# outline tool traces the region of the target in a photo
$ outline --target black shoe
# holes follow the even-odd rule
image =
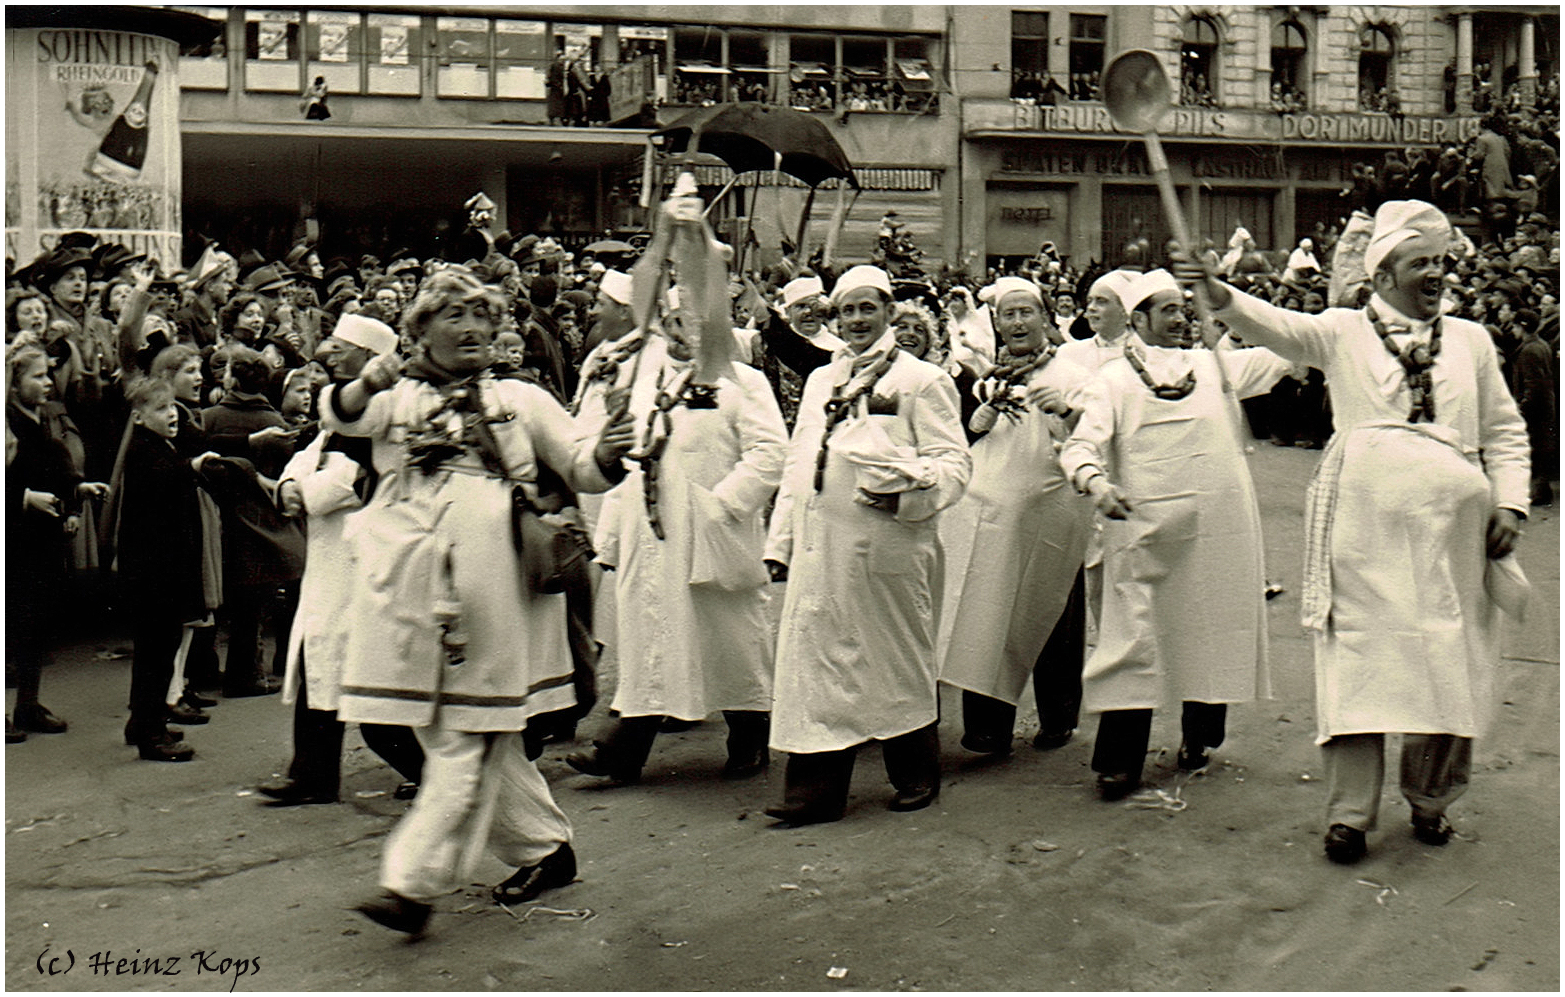
[[[14,722],[16,727],[25,732],[52,734],[62,733],[67,730],[68,724],[54,715],[45,707],[37,703],[18,707],[14,710]]]
[[[406,801],[415,799],[418,793],[419,785],[413,782],[402,782],[395,789],[392,794],[393,799],[401,801]]]
[[[961,746],[966,750],[980,754],[995,755],[1009,755],[1012,750],[1012,738],[1008,736],[1003,736],[970,732],[965,732],[960,741]]]
[[[1062,747],[1070,742],[1075,732],[1074,728],[1060,732],[1051,733],[1040,730],[1038,734],[1032,739],[1032,746],[1036,749],[1042,751],[1052,750]]]
[[[171,738],[166,740],[145,740],[137,746],[142,760],[169,762],[182,762],[190,760],[194,753],[192,748],[182,741]]]
[[[568,765],[579,772],[593,776],[609,778],[620,784],[633,784],[640,780],[640,771],[619,770],[611,767],[604,763],[598,750],[589,752],[575,752],[567,756],[565,760]]]
[[[6,726],[6,744],[26,742],[27,734],[16,726],[10,717],[7,717]]]
[[[663,733],[680,733],[690,730],[702,722],[698,720],[684,720],[672,717],[664,717],[659,726],[659,731]]]
[[[274,694],[280,691],[282,683],[272,676],[263,676],[251,684],[230,689],[225,687],[223,694],[225,698],[246,698]]]
[[[1265,598],[1268,602],[1285,593],[1285,589],[1282,585],[1267,581],[1264,591]]]
[[[898,790],[888,805],[888,809],[895,812],[910,812],[920,810],[928,807],[935,801],[939,794],[939,785],[917,789]]]
[[[843,816],[843,812],[826,812],[802,805],[794,806],[765,807],[764,814],[790,826],[801,826],[839,821]]]
[[[535,865],[521,868],[492,890],[493,899],[499,904],[508,906],[529,902],[546,890],[558,888],[568,885],[575,879],[577,867],[574,851],[569,843],[564,843]]]
[[[297,806],[334,804],[339,802],[338,794],[313,791],[297,790],[287,795],[264,801],[262,805],[271,808],[285,808]]]
[[[1414,813],[1411,820],[1414,837],[1421,842],[1433,846],[1444,846],[1455,831],[1443,814],[1426,815]]]
[[[128,746],[136,746],[148,742],[176,742],[181,740],[184,732],[181,728],[166,727],[139,738],[128,726],[124,735],[124,743]]]
[[[1177,764],[1179,769],[1190,772],[1198,772],[1206,770],[1210,766],[1211,758],[1209,750],[1203,747],[1192,748],[1186,744],[1181,744],[1177,758]]]
[[[187,690],[181,700],[182,704],[191,708],[204,710],[219,705],[219,700],[203,696],[192,690]]]
[[[411,900],[388,890],[380,896],[357,905],[354,909],[380,925],[416,937],[422,935],[432,910],[431,905]]]
[[[1324,846],[1326,857],[1335,863],[1349,865],[1358,862],[1367,852],[1365,831],[1342,824],[1332,824],[1324,837]]]
[[[181,703],[177,703],[168,709],[167,718],[169,722],[181,723],[189,725],[200,725],[208,723],[210,719],[208,715],[198,709],[193,709]]]
[[[269,807],[287,807],[303,805],[330,804],[338,802],[338,797],[335,792],[329,793],[315,789],[293,779],[284,779],[258,786],[257,791],[271,799],[262,804]]]
[[[1138,789],[1140,785],[1139,779],[1127,773],[1100,773],[1097,777],[1096,782],[1097,790],[1101,799],[1106,802],[1114,802],[1125,798]]]
[[[723,778],[735,780],[749,778],[762,772],[769,766],[770,755],[767,748],[759,748],[755,752],[737,757],[730,756],[727,760],[721,774]]]

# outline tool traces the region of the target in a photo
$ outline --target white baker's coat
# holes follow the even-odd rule
[[[915,450],[933,484],[903,492],[895,516],[857,503],[857,468],[836,448],[829,450],[823,489],[817,494],[813,481],[825,423],[824,407],[835,385],[848,383],[853,358],[845,352],[811,374],[805,386],[767,545],[767,557],[790,565],[777,656],[770,746],[781,751],[808,753],[843,749],[871,739],[891,738],[937,721],[935,642],[941,590],[938,513],[961,497],[972,469],[953,381],[939,368],[900,352],[873,394],[896,400],[896,415],[870,415],[863,400],[833,434],[834,441],[866,419],[884,422],[886,433],[904,450]],[[867,354],[895,347],[889,332]]]
[[[603,506],[599,521],[600,559],[617,567],[611,577],[617,605],[618,684],[612,707],[624,716],[664,715],[696,721],[717,710],[770,710],[774,647],[765,612],[769,577],[763,563],[764,510],[781,477],[787,438],[781,414],[764,374],[744,364],[733,364],[731,374],[717,379],[717,409],[674,408],[668,442],[658,472],[659,516],[666,537],[660,540],[651,529],[640,466],[635,467]],[[676,365],[661,355],[645,359],[631,397],[630,412],[639,435],[655,402],[659,374],[670,384],[677,375]]]
[[[1062,419],[1030,408],[1015,419],[999,416],[992,430],[972,444],[973,474],[965,496],[941,516],[940,537],[946,555],[945,596],[937,646],[941,680],[951,685],[1015,704],[1069,597],[1091,533],[1092,504],[1072,488],[1059,465],[1057,449],[1068,435]],[[1030,374],[1027,387],[1049,386],[1058,389],[1074,407],[1092,374],[1059,354]]]
[[[1333,588],[1329,627],[1315,636],[1317,738],[1368,732],[1448,733],[1475,737],[1483,732],[1494,710],[1494,676],[1500,656],[1498,614],[1483,588],[1486,520],[1496,505],[1526,512],[1530,471],[1527,429],[1502,378],[1493,342],[1482,325],[1449,316],[1442,318],[1442,348],[1432,367],[1437,424],[1418,432],[1375,425],[1406,420],[1411,402],[1401,366],[1386,350],[1363,310],[1332,309],[1315,316],[1289,312],[1235,291],[1232,304],[1216,315],[1243,337],[1325,372],[1337,435],[1345,449],[1329,553]],[[1397,314],[1377,298],[1372,301],[1383,318],[1395,320]]]
[[[1193,368],[1197,377],[1194,390],[1182,400],[1157,399],[1124,358],[1107,363],[1083,394],[1084,413],[1060,454],[1060,463],[1075,485],[1084,485],[1094,469],[1107,474],[1133,508],[1127,520],[1107,520],[1104,531],[1104,579],[1099,640],[1084,669],[1083,707],[1090,712],[1154,708],[1184,700],[1226,704],[1270,696],[1259,514],[1231,399],[1225,397],[1212,351],[1144,347],[1137,341],[1149,373],[1159,384],[1172,384]],[[1223,359],[1238,398],[1265,392],[1289,368],[1286,361],[1263,349],[1224,350]]]
[[[348,513],[363,506],[353,486],[361,470],[356,462],[338,451],[322,453],[331,433],[322,431],[309,445],[291,458],[278,481],[294,480],[300,488],[307,517],[305,568],[301,580],[298,607],[289,634],[282,701],[291,705],[297,696],[303,662],[309,663],[305,676],[308,705],[313,710],[336,711],[348,638],[347,614],[358,582],[352,545],[343,538]]]

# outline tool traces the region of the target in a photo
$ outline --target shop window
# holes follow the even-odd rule
[[[307,76],[312,81],[318,77],[324,78],[330,93],[361,93],[361,78],[364,49],[364,31],[361,15],[355,12],[329,11],[311,11],[307,16],[306,32]]]
[[[1296,21],[1288,20],[1277,25],[1272,32],[1271,65],[1272,69],[1270,101],[1272,110],[1280,113],[1301,111],[1307,108],[1306,90],[1308,78],[1308,60],[1307,37],[1302,27]]]
[[[490,98],[491,53],[490,22],[484,18],[439,17],[436,24],[437,95],[441,97],[472,98]]]
[[[1180,103],[1185,106],[1216,107],[1217,55],[1219,37],[1215,24],[1206,17],[1194,17],[1186,22],[1182,34],[1181,57]]]
[[[568,24],[555,23],[554,28],[554,51],[556,55],[562,55],[578,66],[583,73],[595,73],[601,64],[602,25]]]
[[[789,105],[802,110],[832,110],[836,104],[837,83],[835,74],[836,58],[836,38],[828,35],[792,35],[790,39],[789,92]]]
[[[913,113],[932,112],[938,110],[938,88],[933,66],[934,59],[929,40],[924,38],[900,38],[893,41],[892,110]]]
[[[495,35],[496,97],[507,99],[545,99],[547,94],[546,78],[549,69],[550,55],[548,49],[547,25],[543,22],[495,20]]]
[[[1365,25],[1360,32],[1359,72],[1359,106],[1361,110],[1389,112],[1395,110],[1396,100],[1392,85],[1392,63],[1394,55],[1394,43],[1389,31],[1382,26]]]
[[[245,35],[245,88],[250,91],[301,93],[303,85],[299,52],[300,30],[299,11],[247,10],[246,14]]]
[[[774,70],[770,64],[767,35],[751,31],[729,31],[727,60],[729,93],[729,100],[742,101],[773,102],[776,96],[773,85]]]
[[[1105,63],[1106,16],[1071,14],[1070,19],[1070,78],[1068,91],[1072,100],[1095,100],[1100,98],[1100,82]]]
[[[723,39],[721,30],[709,26],[705,27],[680,27],[674,29],[674,77],[671,103],[698,106],[710,105],[722,102],[725,94],[724,77],[729,74],[723,58]]]
[[[841,106],[850,111],[888,111],[892,109],[887,62],[888,46],[885,38],[862,38],[844,37],[842,41],[841,83],[843,88]]]
[[[368,14],[365,46],[366,50],[368,93],[391,96],[417,96],[421,94],[421,77],[419,55],[421,51],[421,20],[417,15]]]
[[[212,38],[197,45],[182,49],[180,53],[179,82],[182,90],[228,90],[227,32],[226,27],[228,8],[180,6],[173,9],[195,14],[216,22],[221,26]]]
[[[1035,100],[1041,95],[1044,81],[1048,72],[1048,14],[1044,12],[1011,11],[1011,39],[1012,99]]]

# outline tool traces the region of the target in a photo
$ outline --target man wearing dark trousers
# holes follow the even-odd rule
[[[258,787],[274,807],[334,803],[339,795],[344,724],[337,716],[341,664],[347,638],[343,622],[353,587],[364,582],[354,574],[352,557],[343,536],[348,514],[364,506],[377,481],[368,440],[323,432],[286,464],[278,488],[278,501],[284,515],[294,519],[307,518],[307,552],[298,608],[288,632],[284,700],[294,698],[293,756],[285,779]],[[388,325],[362,316],[344,316],[317,354],[338,384],[348,383],[358,376],[371,355],[394,353],[398,337]],[[422,775],[424,753],[410,727],[365,723],[359,726],[365,743],[403,777],[396,797],[411,798]]]

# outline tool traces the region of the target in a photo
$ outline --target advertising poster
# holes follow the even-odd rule
[[[379,27],[380,55],[379,61],[383,65],[391,65],[404,66],[408,64],[409,55],[408,50],[409,32],[407,26],[387,24]]]
[[[82,229],[156,257],[167,270],[180,266],[181,161],[178,110],[178,49],[172,40],[133,33],[75,29],[19,29],[6,31],[7,153],[6,250],[21,266],[55,245],[61,233]]]
[[[286,61],[289,57],[287,49],[287,24],[276,21],[259,21],[257,29],[258,58],[263,61]]]
[[[323,62],[344,63],[348,62],[349,38],[349,23],[325,21],[319,24],[319,60]]]

